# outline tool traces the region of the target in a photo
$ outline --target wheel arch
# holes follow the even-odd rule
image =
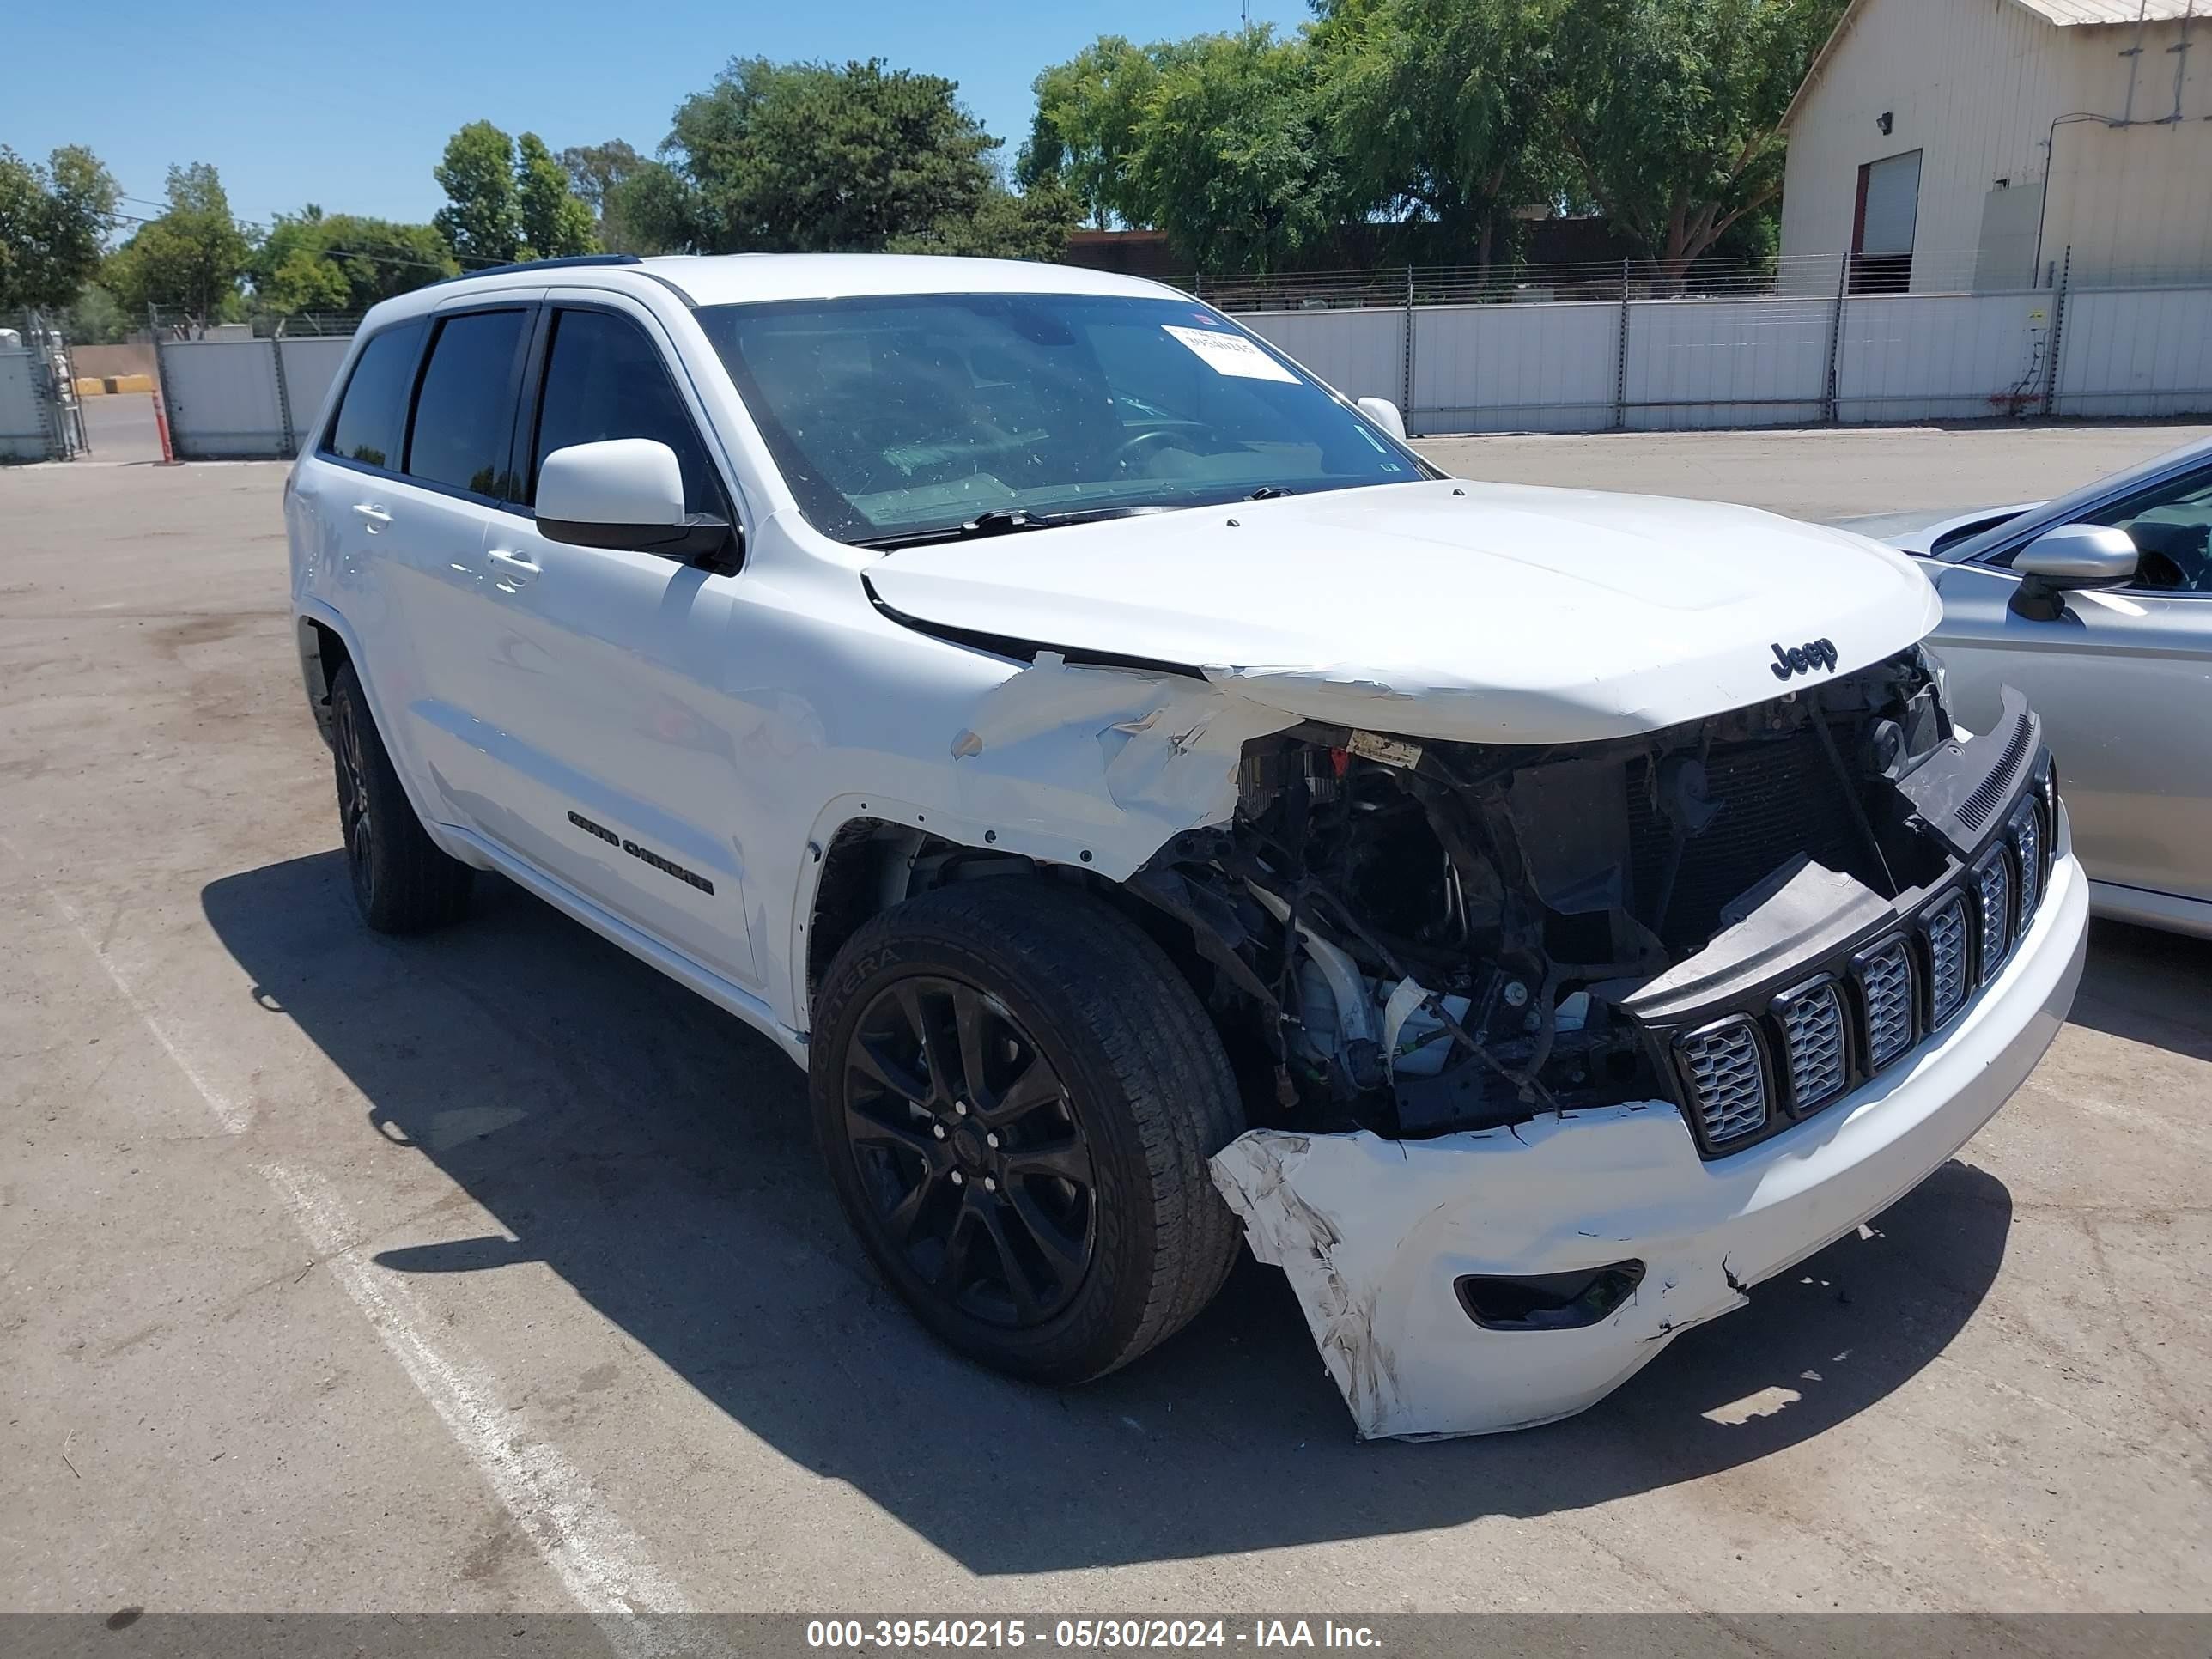
[[[330,702],[331,689],[340,671],[354,659],[350,646],[337,626],[315,616],[303,613],[295,617],[295,641],[305,690],[317,728],[326,747],[335,744]]]
[[[1114,880],[1100,872],[1010,851],[997,844],[969,842],[888,817],[860,814],[846,818],[825,839],[809,843],[811,884],[799,896],[799,933],[793,955],[799,1025],[811,1030],[821,987],[840,950],[867,921],[902,903],[954,882],[988,878],[1034,880],[1087,895],[1131,921],[1156,942],[1205,1007],[1235,1059],[1249,1040],[1218,982],[1218,973],[1188,922],[1164,908],[1140,884]]]
[[[314,600],[301,600],[295,611],[295,644],[310,708],[325,746],[334,744],[329,696],[341,671],[353,665],[373,718],[410,805],[434,843],[449,855],[475,868],[490,868],[483,855],[462,838],[448,834],[444,820],[431,808],[415,772],[411,747],[383,696],[355,631],[338,612]]]

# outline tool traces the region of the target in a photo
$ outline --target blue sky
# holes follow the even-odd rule
[[[609,3],[609,0],[534,0],[529,6],[407,0],[314,9],[291,0],[215,4],[185,13],[132,0],[101,8],[96,53],[82,19],[51,4],[21,8],[7,29],[11,74],[0,108],[0,143],[40,159],[58,143],[88,144],[134,198],[158,199],[168,163],[206,160],[219,167],[237,214],[258,222],[313,199],[329,210],[425,220],[443,200],[430,173],[448,134],[471,118],[539,132],[553,148],[623,137],[647,154],[665,135],[671,110],[734,56],[843,58],[872,57],[957,80],[966,106],[1012,149],[1028,130],[1034,74],[1106,32],[1143,40],[1237,27],[1238,0],[1168,1],[833,0],[825,4]],[[1251,16],[1287,32],[1311,15],[1302,0],[1251,0]]]

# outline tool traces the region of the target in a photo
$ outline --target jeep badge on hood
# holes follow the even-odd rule
[[[1778,642],[1770,647],[1776,659],[1770,669],[1778,679],[1787,680],[1798,673],[1809,672],[1814,666],[1821,666],[1833,672],[1838,661],[1837,648],[1830,640],[1823,638],[1786,650]]]

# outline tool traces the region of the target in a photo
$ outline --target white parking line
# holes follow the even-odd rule
[[[41,885],[58,910],[80,936],[122,997],[219,1121],[225,1133],[237,1135],[251,1127],[252,1113],[220,1090],[194,1065],[174,1039],[166,1022],[158,1018],[118,966],[112,955],[86,925],[75,907],[41,879]],[[15,851],[12,842],[4,842],[11,854]]]
[[[587,1479],[549,1441],[525,1443],[520,1414],[499,1405],[503,1392],[489,1373],[459,1352],[448,1330],[426,1310],[403,1277],[380,1270],[357,1253],[361,1232],[336,1189],[319,1175],[271,1161],[254,1164],[293,1222],[580,1607],[599,1617],[608,1641],[619,1653],[645,1656],[685,1646],[684,1633],[628,1617],[638,1613],[678,1615],[692,1610],[682,1591],[654,1563],[641,1540],[604,1505]],[[56,909],[76,932],[125,1001],[228,1134],[243,1134],[252,1114],[215,1085],[71,902],[40,878],[40,886]]]
[[[517,1416],[499,1404],[499,1390],[486,1374],[454,1356],[446,1341],[431,1338],[438,1327],[402,1277],[376,1269],[352,1248],[358,1235],[337,1191],[321,1176],[276,1164],[257,1164],[312,1246],[441,1419],[580,1607],[597,1614],[688,1612],[684,1595],[651,1561],[640,1539],[600,1504],[587,1480],[549,1442],[523,1444],[514,1432]]]

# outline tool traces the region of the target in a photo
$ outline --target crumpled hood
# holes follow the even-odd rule
[[[1728,504],[1522,486],[1428,481],[1114,520],[896,551],[866,571],[872,590],[891,610],[922,623],[988,633],[1064,651],[1195,666],[1223,689],[1301,717],[1406,735],[1490,743],[1581,742],[1654,730],[1759,702],[1878,660],[1921,640],[1941,619],[1941,599],[1906,556],[1863,537]],[[1833,665],[1779,678],[1776,653],[1819,641],[1833,644]]]

